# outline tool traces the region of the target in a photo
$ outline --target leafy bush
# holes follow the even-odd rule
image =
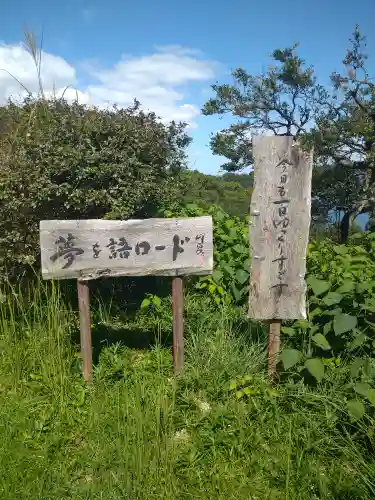
[[[0,198],[1,215],[0,264],[1,276],[5,276],[5,267],[11,276],[38,260],[39,221],[43,219],[102,218],[123,218],[153,216],[162,202],[169,204],[176,198],[180,186],[179,173],[185,166],[185,148],[189,142],[182,125],[173,124],[166,126],[159,122],[154,114],[140,112],[138,103],[127,109],[102,110],[90,109],[77,103],[70,105],[63,100],[26,99],[21,107],[11,102],[0,108],[0,163],[1,167]]]
[[[375,235],[367,233],[363,235],[353,235],[348,245],[336,245],[328,240],[323,242],[310,244],[308,256],[308,302],[309,308],[307,320],[299,320],[281,328],[283,332],[289,338],[288,347],[282,353],[282,362],[286,370],[292,369],[296,373],[304,374],[308,372],[319,382],[342,366],[346,370],[349,363],[348,380],[348,409],[354,419],[364,415],[365,407],[360,398],[375,406],[375,390],[372,386],[375,376],[375,364],[372,360],[375,348]]]
[[[194,204],[189,204],[169,210],[164,210],[163,215],[169,217],[194,217],[206,215],[211,215],[213,219],[214,257],[214,271],[212,276],[201,277],[195,287],[203,292],[207,292],[217,305],[227,304],[243,305],[247,302],[247,296],[249,288],[249,272],[250,264],[248,244],[248,219],[243,220],[237,217],[231,217],[223,210],[215,205],[207,208]]]

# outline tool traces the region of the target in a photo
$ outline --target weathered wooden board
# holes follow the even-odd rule
[[[306,287],[305,283],[306,255],[311,215],[311,182],[313,153],[304,153],[291,136],[253,137],[254,175],[255,181],[250,210],[251,222],[249,234],[251,254],[251,281],[249,301],[249,316],[256,319],[297,319],[306,317],[306,306],[305,301]]]
[[[164,275],[211,274],[213,265],[213,250],[212,217],[201,217],[181,219],[154,219],[119,221],[101,220],[58,220],[40,221],[40,235],[42,274],[44,279],[57,279],[76,278],[82,280],[88,280],[106,276],[145,275]]]

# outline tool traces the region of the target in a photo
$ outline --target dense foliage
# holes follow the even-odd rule
[[[25,263],[36,263],[38,255],[38,221],[45,219],[100,218],[117,218],[144,217],[154,215],[162,203],[167,205],[177,198],[180,189],[179,172],[185,168],[185,147],[190,143],[183,126],[172,123],[168,126],[161,124],[154,114],[146,114],[140,111],[138,102],[128,109],[101,110],[88,108],[75,103],[71,105],[62,100],[27,99],[21,107],[11,102],[0,109],[0,158],[1,170],[0,193],[0,265],[1,275],[5,276],[5,266],[11,276],[24,268]]]
[[[219,206],[230,215],[243,218],[248,214],[253,183],[253,174],[225,174],[222,176],[207,175],[197,171],[186,171],[182,173],[183,193],[182,201],[186,203],[198,203],[202,206],[209,207],[213,205]]]
[[[188,204],[175,211],[164,211],[165,216],[193,217],[205,215],[212,215],[214,226],[213,232],[214,240],[214,271],[212,275],[203,277],[195,284],[196,288],[208,294],[218,306],[227,305],[244,305],[247,301],[247,295],[249,288],[249,276],[250,264],[248,242],[248,217],[241,219],[237,217],[231,217],[219,207],[213,206],[206,209],[194,204]]]
[[[308,306],[308,319],[288,322],[282,327],[285,343],[281,358],[284,370],[293,378],[309,381],[309,376],[320,382],[334,370],[348,370],[347,402],[349,410],[354,419],[364,415],[366,400],[370,405],[375,405],[375,364],[372,360],[375,352],[375,235],[371,233],[358,233],[352,235],[347,245],[339,245],[329,239],[318,242],[312,241],[309,246],[307,260]],[[214,272],[212,276],[201,278],[195,286],[202,293],[206,294],[219,307],[226,304],[247,309],[249,284],[248,230],[246,221],[230,217],[219,208],[213,207],[207,212],[194,205],[188,205],[179,215],[193,216],[208,213],[214,217]]]

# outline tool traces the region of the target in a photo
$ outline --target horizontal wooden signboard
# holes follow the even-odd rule
[[[58,220],[40,221],[40,235],[42,274],[44,279],[61,279],[76,278],[80,280],[88,280],[106,276],[169,275],[174,276],[192,274],[211,274],[213,266],[213,243],[212,218],[208,216],[182,219],[151,219],[122,221],[102,220]]]
[[[311,180],[313,154],[305,152],[295,143],[293,137],[253,137],[254,171],[254,189],[252,194],[250,211],[251,223],[249,232],[251,252],[251,278],[249,302],[249,316],[256,319],[297,319],[306,317],[305,295],[306,291],[305,277],[306,267],[306,253],[309,235],[311,204]]]

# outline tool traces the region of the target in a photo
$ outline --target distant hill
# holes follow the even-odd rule
[[[191,203],[198,203],[208,205],[216,204],[221,207],[228,213],[242,218],[248,215],[253,182],[253,174],[239,174],[227,173],[221,176],[208,175],[195,170],[196,171],[189,171],[183,173],[184,178],[185,190],[182,196],[184,201]]]

